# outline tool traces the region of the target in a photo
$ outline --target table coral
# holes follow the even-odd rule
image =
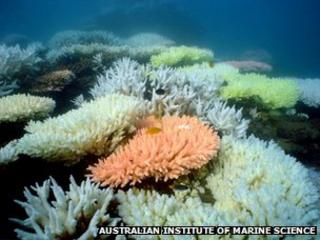
[[[71,164],[88,154],[100,155],[107,153],[112,152],[119,142],[123,140],[125,136],[134,130],[134,125],[138,118],[145,114],[146,107],[142,101],[135,98],[121,95],[108,95],[89,102],[83,103],[80,108],[68,112],[56,117],[47,119],[42,122],[30,122],[25,129],[27,132],[18,142],[17,147],[19,152],[33,157],[40,157],[52,161],[66,161]]]
[[[55,106],[55,101],[50,98],[46,97],[42,97],[34,96],[27,94],[14,94],[16,95],[11,95],[0,98],[0,122],[10,122],[23,121],[38,118],[45,117],[54,110]]]
[[[194,169],[198,169],[205,164],[211,159],[216,156],[219,146],[219,138],[216,132],[194,117],[174,117],[168,116],[161,119],[149,118],[143,121],[141,127],[133,138],[125,145],[116,150],[113,154],[106,158],[100,159],[98,163],[90,167],[91,176],[94,181],[100,182],[104,185],[109,185],[114,187],[130,185],[134,185],[149,177],[155,178],[156,181],[174,179],[187,174]]]

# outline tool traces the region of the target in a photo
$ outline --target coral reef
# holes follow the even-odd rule
[[[81,31],[71,30],[67,30],[65,31],[59,32],[57,33],[50,39],[49,44],[50,48],[58,48],[71,46],[74,44],[87,44],[98,43],[112,45],[122,45],[122,40],[113,34],[114,33],[103,31]]]
[[[223,138],[218,160],[213,171],[207,178],[206,186],[212,199],[210,202],[205,202],[198,196],[191,196],[187,193],[182,194],[177,190],[174,196],[169,196],[152,191],[140,190],[119,191],[117,198],[120,203],[119,213],[127,225],[166,225],[185,226],[238,225],[242,226],[273,225],[306,225],[315,224],[320,215],[316,205],[319,200],[319,194],[310,180],[308,170],[298,163],[291,157],[285,154],[278,146],[271,142],[264,142],[252,136],[241,140],[229,136]],[[212,236],[198,236],[198,239],[213,239]],[[224,239],[239,239],[239,236],[229,236]],[[170,236],[170,239],[181,239],[176,236]],[[156,239],[168,239],[158,235]],[[241,239],[247,239],[244,235]],[[261,239],[267,238],[261,235]],[[218,240],[222,236],[217,236]]]
[[[63,69],[65,70],[58,70],[47,73],[38,77],[32,84],[30,91],[35,92],[41,92],[58,91],[58,92],[63,90],[66,85],[70,84],[73,79],[75,78],[75,74],[71,71],[67,69]]]
[[[290,79],[285,79],[269,78],[263,75],[251,73],[249,74],[239,74],[224,76],[224,79],[228,81],[228,85],[222,89],[222,97],[225,99],[235,98],[238,99],[245,99],[251,97],[258,97],[261,102],[267,107],[272,109],[283,108],[290,108],[294,106],[298,100],[299,94],[297,85],[295,81]]]
[[[9,47],[5,45],[0,45],[0,80],[15,81],[14,76],[23,68],[28,68],[32,69],[36,68],[41,59],[38,55],[39,50],[42,48],[41,44],[36,43],[27,46],[26,48],[22,48],[18,45],[13,47]]]
[[[211,83],[209,84],[215,84],[213,83],[219,82],[222,84],[224,80],[223,79],[220,75],[219,72],[216,71],[221,64],[215,64],[214,66],[210,64],[206,63],[201,63],[203,64],[195,64],[191,66],[187,66],[179,68],[178,70],[183,73],[188,74],[195,75],[202,81],[207,81]],[[229,65],[225,65],[228,66],[229,68]],[[231,65],[230,68],[232,68]]]
[[[164,117],[160,120],[153,118],[144,120],[140,125],[140,129],[127,145],[121,147],[108,157],[100,160],[96,165],[89,167],[93,180],[113,187],[123,187],[128,184],[133,185],[151,177],[157,181],[161,180],[166,181],[170,179],[175,179],[180,176],[188,174],[192,169],[198,169],[205,164],[216,155],[219,147],[219,138],[215,132],[195,118],[185,117]]]
[[[313,107],[319,107],[320,105],[320,94],[319,89],[320,83],[320,79],[299,79],[295,80],[297,81],[299,87],[300,95],[299,100],[301,101],[308,106]]]
[[[109,45],[98,43],[91,43],[89,44],[74,44],[70,46],[64,46],[60,48],[51,49],[46,55],[46,59],[50,62],[53,63],[60,61],[61,59],[74,57],[78,56],[83,56],[92,57],[98,54],[102,54],[103,58],[107,59],[109,63],[110,62],[115,61],[120,58],[124,57],[128,57],[142,61],[146,62],[149,61],[150,57],[155,54],[158,54],[164,51],[166,48],[162,46],[157,46],[143,47],[145,46],[137,47],[132,47],[124,45],[122,46],[117,46]]]
[[[271,65],[267,63],[259,61],[251,60],[244,60],[240,61],[230,61],[222,62],[228,64],[238,69],[242,72],[269,72],[273,69]]]
[[[55,106],[55,101],[49,98],[45,97],[39,97],[26,94],[16,94],[14,95],[6,96],[0,98],[0,122],[10,122],[23,121],[32,119],[45,117],[54,110]]]
[[[137,62],[132,60],[128,58],[124,58],[115,62],[114,62],[110,68],[97,77],[97,81],[93,88],[89,90],[91,95],[94,99],[95,98],[108,94],[117,93],[126,95],[130,96],[134,96],[143,99],[146,91],[146,86],[148,71],[151,71],[146,67],[142,66]]]
[[[216,201],[215,204],[216,209],[224,212],[231,218],[236,217],[241,225],[305,225],[312,224],[319,216],[319,212],[314,205],[319,198],[319,194],[310,180],[307,169],[305,168],[292,157],[286,155],[281,148],[272,142],[265,142],[250,135],[248,139],[238,140],[228,137],[223,137],[221,145],[221,150],[219,156],[219,162],[216,166],[214,172],[207,179],[207,186],[211,191]]]
[[[73,177],[70,177],[69,191],[65,192],[52,177],[41,185],[37,184],[29,189],[25,187],[24,195],[27,202],[16,201],[20,206],[24,208],[28,218],[22,220],[16,219],[12,219],[24,228],[14,230],[18,238],[28,240],[41,239],[41,240],[64,239],[75,239],[84,240],[97,238],[97,229],[99,225],[110,226],[114,226],[118,223],[120,219],[111,217],[107,212],[108,207],[113,197],[113,191],[110,189],[99,189],[99,185],[91,183],[88,179],[77,185]],[[50,200],[52,195],[55,200]]]
[[[9,46],[0,45],[0,97],[0,147],[0,172],[2,187],[9,197],[3,198],[4,206],[11,206],[0,217],[17,216],[9,223],[8,232],[14,228],[10,224],[20,224],[15,231],[18,239],[105,239],[109,236],[97,236],[97,226],[211,226],[224,225],[255,226],[284,225],[307,226],[320,224],[319,162],[320,134],[318,79],[304,79],[277,78],[255,73],[244,73],[271,71],[271,66],[262,59],[257,59],[253,56],[245,58],[253,61],[230,61],[213,63],[213,52],[208,49],[175,45],[173,41],[156,33],[145,32],[123,39],[105,31],[65,31],[55,35],[45,47],[38,44]],[[117,239],[268,239],[268,236],[110,236]],[[49,173],[53,177],[43,183],[24,189],[25,201],[16,201],[25,210],[26,216],[19,212],[7,202],[21,197],[21,186],[47,178]],[[53,99],[22,94],[6,96],[19,87],[20,93],[31,92],[44,93],[57,100],[57,108]],[[71,176],[68,190],[64,178],[71,174],[82,180],[85,174],[90,175],[79,186]],[[288,153],[309,164],[307,168]],[[117,188],[116,194],[106,186]],[[47,117],[51,111],[54,117]]]
[[[7,84],[6,81],[2,80],[0,80],[0,97],[7,95],[11,93],[16,89],[20,87],[18,86],[16,81],[10,82],[12,83]]]
[[[17,146],[18,152],[34,157],[40,157],[52,161],[65,161],[69,164],[73,163],[88,154],[100,155],[112,152],[119,142],[120,142],[130,133],[134,131],[134,125],[140,116],[144,116],[146,109],[144,102],[132,97],[120,95],[109,95],[87,103],[83,103],[80,108],[68,112],[54,118],[47,119],[42,122],[30,122],[25,129],[27,132],[18,142]]]
[[[170,46],[175,44],[175,42],[167,38],[156,33],[151,33],[145,32],[147,33],[141,33],[134,35],[130,37],[126,40],[126,44],[136,47],[151,46]]]
[[[210,50],[206,49],[202,49],[194,47],[181,46],[179,47],[170,47],[168,50],[161,53],[157,55],[155,55],[151,57],[151,64],[156,67],[158,67],[162,65],[165,65],[175,67],[205,62],[213,62],[213,54]]]
[[[206,117],[210,123],[222,132],[223,135],[231,135],[238,138],[246,136],[246,132],[248,128],[250,121],[243,119],[242,113],[242,109],[237,110],[234,106],[231,107],[227,106],[227,102],[215,101],[212,107],[206,111]]]
[[[141,65],[127,58],[114,62],[111,68],[105,71],[102,75],[98,76],[98,80],[95,86],[90,90],[90,94],[95,98],[108,94],[117,93],[134,96],[143,99],[149,99],[153,114],[159,115],[194,115],[199,116],[202,120],[210,122],[217,129],[225,134],[233,134],[240,137],[245,135],[248,124],[247,120],[242,119],[241,111],[220,102],[217,98],[223,81],[216,75],[212,68],[206,68],[202,71],[201,66],[180,69],[177,72],[172,69],[163,67],[158,69],[151,68],[153,67]]]
[[[18,153],[16,148],[17,140],[13,140],[4,147],[2,148],[0,148],[0,165],[4,165],[10,162],[16,161],[18,158]]]

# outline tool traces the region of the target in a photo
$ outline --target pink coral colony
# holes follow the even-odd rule
[[[166,181],[170,179],[175,179],[180,176],[188,174],[191,170],[199,168],[207,163],[211,159],[216,156],[219,146],[220,141],[216,131],[194,117],[182,116],[184,117],[166,116],[161,119],[150,117],[139,122],[136,135],[125,145],[121,146],[112,154],[106,158],[100,159],[98,163],[89,167],[92,179],[97,182],[101,182],[103,186],[107,185],[113,187],[123,187],[127,185],[134,185],[140,182],[146,178],[152,177],[157,181],[161,180]]]

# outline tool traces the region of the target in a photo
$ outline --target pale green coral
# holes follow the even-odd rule
[[[156,67],[158,67],[162,65],[173,66],[178,66],[191,65],[197,63],[208,62],[212,62],[213,60],[213,52],[210,50],[206,49],[202,49],[195,47],[179,46],[181,47],[172,47],[168,48],[168,50],[161,53],[157,55],[152,56],[151,59],[151,64]]]
[[[251,73],[249,74],[233,74],[225,75],[224,78],[228,83],[222,90],[221,95],[224,99],[245,99],[251,97],[259,97],[262,103],[267,107],[272,109],[283,108],[289,108],[294,106],[298,100],[299,96],[299,93],[297,84],[294,80],[277,78],[270,78],[264,75]]]

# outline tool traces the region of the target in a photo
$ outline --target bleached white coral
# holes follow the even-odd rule
[[[320,79],[297,79],[298,87],[299,85],[299,90],[300,94],[299,99],[301,101],[305,104],[311,107],[319,107],[320,105],[320,90],[319,92],[320,84]]]
[[[126,42],[128,45],[135,46],[169,46],[174,45],[175,42],[163,36],[156,33],[149,33],[145,32],[147,33],[140,33],[132,36],[126,40]]]
[[[59,186],[53,178],[48,179],[41,185],[37,184],[29,189],[25,187],[24,195],[27,201],[15,201],[26,210],[27,218],[23,220],[11,219],[24,227],[15,231],[19,239],[30,240],[39,239],[43,240],[62,239],[75,239],[84,240],[96,238],[98,225],[110,226],[114,226],[119,222],[119,218],[113,218],[107,213],[107,209],[113,197],[113,191],[110,189],[100,189],[98,184],[91,183],[89,179],[82,181],[79,186],[71,176],[70,179],[69,190],[66,192]],[[50,200],[53,195],[54,200]]]
[[[145,61],[149,59],[152,55],[161,53],[165,49],[163,46],[137,47],[133,47],[126,45],[116,46],[99,43],[91,43],[89,44],[73,44],[69,46],[63,46],[59,48],[54,48],[49,51],[46,55],[47,60],[54,63],[62,58],[66,57],[70,57],[80,55],[95,56],[98,54],[106,55],[108,59],[117,59],[123,57],[129,57],[137,60],[141,59]]]
[[[196,103],[195,99],[201,99],[204,103],[216,98],[222,82],[217,80],[208,81],[201,79],[197,74],[181,72],[167,67],[153,68],[148,65],[141,65],[134,61],[127,58],[124,58],[115,62],[112,67],[99,76],[96,85],[89,91],[94,98],[100,96],[111,93],[119,93],[138,97],[142,99],[144,98],[149,100],[151,105],[152,111],[157,114],[164,115],[173,115],[196,114]]]
[[[67,46],[70,46],[74,44],[85,44],[98,43],[112,45],[120,45],[122,44],[122,40],[111,32],[103,31],[95,30],[97,31],[83,31],[71,30],[67,30],[65,31],[59,32],[54,35],[50,40],[48,45],[52,48],[59,48]]]
[[[319,195],[315,187],[311,182],[309,178],[307,169],[305,168],[291,156],[286,155],[282,149],[273,142],[265,142],[252,136],[247,139],[236,139],[228,136],[222,138],[219,160],[214,172],[208,178],[207,186],[211,191],[215,200],[215,208],[229,216],[228,218],[236,218],[241,225],[305,225],[312,224],[320,215],[314,204],[319,199]]]
[[[129,51],[128,47],[124,46],[114,46],[98,43],[92,43],[88,44],[73,44],[69,46],[63,46],[59,48],[55,48],[50,50],[46,55],[46,59],[51,62],[55,62],[64,57],[68,57],[76,55],[95,55],[99,53],[104,54],[108,53],[107,54],[116,58],[128,55],[128,51]]]
[[[40,157],[49,160],[69,160],[68,165],[88,154],[100,155],[113,151],[119,142],[128,134],[134,132],[134,125],[138,118],[145,114],[146,107],[142,101],[135,98],[122,95],[108,95],[89,102],[83,103],[80,108],[68,112],[62,115],[52,118],[47,119],[44,121],[30,122],[25,129],[28,132],[18,142],[17,147],[19,152],[33,157]]]
[[[141,225],[210,226],[217,225],[228,226],[232,225],[239,226],[292,225],[296,226],[315,225],[320,216],[316,205],[319,201],[319,193],[309,179],[308,170],[293,158],[287,155],[275,144],[271,142],[265,142],[252,136],[246,139],[237,139],[231,136],[223,137],[219,158],[214,170],[207,178],[207,188],[211,193],[213,200],[206,204],[197,196],[180,195],[175,192],[175,196],[162,195],[154,191],[150,192],[143,190],[138,191],[130,190],[126,192],[120,191],[117,198],[120,203],[119,208],[119,213],[125,223],[129,225]],[[191,239],[267,239],[266,236],[220,236],[197,236],[197,238],[190,236]],[[182,239],[177,236],[158,236],[153,239]],[[139,236],[133,237],[140,240]]]
[[[37,118],[42,117],[46,117],[49,113],[53,111],[55,107],[55,101],[50,98],[44,97],[40,97],[24,94],[18,94],[14,95],[5,96],[0,98],[0,122],[12,122]]]
[[[237,110],[234,106],[231,107],[227,106],[227,102],[218,101],[214,101],[212,105],[206,112],[205,118],[217,129],[224,135],[231,135],[237,137],[242,137],[246,136],[246,132],[248,128],[250,121],[243,118],[242,115],[242,109]]]
[[[235,69],[231,66],[227,65],[226,66],[218,63],[213,66],[211,64],[207,63],[204,63],[200,64],[195,64],[190,66],[186,66],[178,69],[180,71],[187,74],[192,74],[197,75],[200,80],[204,81],[215,82],[219,82],[221,85],[223,82],[223,80],[221,72],[224,72],[223,68],[224,68],[228,69],[229,67],[233,69]]]
[[[224,79],[225,77],[232,76],[239,73],[239,69],[236,68],[231,65],[224,63],[216,63],[212,69],[214,73],[218,76],[223,78]]]
[[[24,49],[17,45],[13,47],[9,47],[5,45],[0,45],[0,80],[9,80],[13,81],[12,77],[16,73],[23,67],[28,67],[35,68],[41,59],[38,55],[38,51],[43,47],[39,43],[35,43],[28,46]]]
[[[17,141],[15,140],[13,140],[4,147],[2,148],[0,148],[0,165],[9,163],[10,162],[14,161],[18,159],[18,153],[16,147]]]
[[[145,226],[151,224],[161,226],[166,225],[167,217],[177,211],[179,205],[174,196],[162,195],[154,191],[147,191],[134,189],[130,189],[126,192],[120,190],[117,194],[116,197],[120,204],[118,208],[119,214],[123,218],[124,222],[130,225],[134,225],[138,226],[140,225]]]
[[[105,71],[102,75],[98,76],[97,82],[95,86],[90,90],[90,94],[95,98],[106,95],[107,94],[116,93],[138,97],[143,99],[146,89],[147,73],[147,69],[140,65],[135,61],[131,60],[128,58],[124,58],[114,63],[111,68]]]

